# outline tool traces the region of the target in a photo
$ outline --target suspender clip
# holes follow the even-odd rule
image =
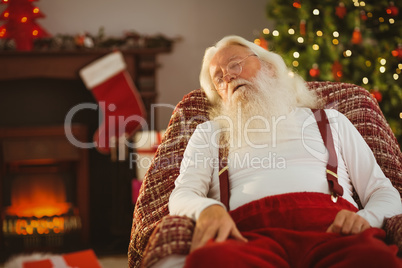
[[[332,193],[331,196],[331,200],[335,203],[337,203],[338,197],[335,193]]]

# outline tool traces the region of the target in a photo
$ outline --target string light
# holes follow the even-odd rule
[[[35,14],[38,14],[39,12],[39,8],[35,7],[33,10],[34,15]]]
[[[9,16],[9,12],[5,12],[4,15],[5,18],[8,18]]]
[[[257,38],[258,39],[253,40],[255,41],[253,42],[259,46],[261,45],[261,40]]]
[[[345,50],[347,51],[343,51],[345,52],[343,53],[345,57],[350,57],[352,55],[352,51],[350,50]]]
[[[26,17],[22,17],[21,20],[22,24],[23,23],[27,22],[28,18]]]
[[[369,81],[367,77],[364,77],[362,80],[363,83],[367,85]]]
[[[0,37],[4,37],[6,33],[6,29],[4,27],[0,32]]]
[[[39,32],[37,31],[39,30],[33,30],[32,34],[33,36],[37,36]]]
[[[324,44],[322,44],[323,38],[330,42],[332,41],[333,46],[332,49],[338,50],[338,48],[345,58],[349,58],[349,57],[356,58],[360,51],[356,51],[349,49],[342,48],[343,46],[342,41],[345,35],[341,28],[340,30],[342,33],[342,39],[340,37],[340,32],[333,28],[332,33],[323,28],[323,30],[315,28],[315,40],[317,41],[312,44],[311,45],[310,40],[304,39],[304,36],[309,36],[303,31],[302,27],[302,23],[300,23],[300,33],[299,28],[293,25],[282,31],[283,36],[287,36],[285,31],[287,30],[288,35],[296,35],[291,37],[295,41],[300,44],[304,44],[303,47],[307,47],[307,51],[312,48],[315,51],[326,49],[323,47],[319,47]],[[387,54],[383,54],[381,58],[371,60],[362,58],[362,61],[367,67],[365,76],[360,76],[360,80],[362,84],[366,85],[375,83],[371,79],[372,79],[368,72],[374,70],[383,74],[387,71],[392,73],[392,70],[394,70],[393,79],[398,80],[402,74],[402,61],[398,66],[398,68],[395,68],[395,64],[391,69],[391,61],[400,54],[393,57],[391,54],[389,59]],[[357,13],[357,19],[360,19],[361,21],[357,23],[360,27],[360,22],[364,24],[367,18],[372,18],[375,25],[376,21],[378,26],[379,23],[385,23],[388,25],[394,25],[398,22],[395,17],[391,18],[386,14],[381,17],[377,16],[379,15],[374,16],[372,12],[365,11],[361,13]],[[292,51],[292,54],[288,54],[288,56],[293,56],[292,63],[295,72],[296,72],[300,64],[298,60],[299,60],[301,56],[303,60],[303,56],[305,52]],[[313,8],[309,10],[310,17],[312,13],[313,16],[326,16],[325,9],[322,15],[320,14],[320,10],[317,8]],[[355,7],[367,7],[367,3],[364,2],[367,0],[352,0]],[[280,32],[277,30],[273,30],[272,32],[267,28],[263,29],[263,34],[271,34],[276,37],[280,37]],[[298,75],[291,71],[287,74],[291,77]],[[314,31],[312,31],[313,36],[308,37],[310,38],[314,38]],[[336,75],[336,70],[337,69],[333,70],[335,77]],[[318,55],[319,52],[315,52],[314,55]],[[400,112],[400,116],[402,120],[402,112]],[[260,40],[256,38],[255,42]],[[331,41],[331,34],[333,36]],[[351,59],[347,59],[346,59],[346,63],[347,61]],[[323,31],[325,31],[325,37]],[[359,9],[363,10],[362,8]]]

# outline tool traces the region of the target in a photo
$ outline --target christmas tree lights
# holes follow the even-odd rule
[[[6,23],[0,26],[0,38],[10,39],[14,40],[17,50],[31,50],[33,47],[33,39],[51,36],[35,22],[36,19],[45,17],[39,9],[31,3],[35,0],[1,0],[1,4],[7,4],[7,7],[0,16],[0,21],[6,21]]]
[[[311,0],[307,1],[299,0],[288,1],[270,0],[267,6],[267,16],[275,21],[275,27],[263,29],[260,36],[256,39],[256,43],[261,44],[267,49],[274,51],[282,55],[288,66],[293,66],[293,72],[297,73],[308,81],[337,81],[351,83],[365,87],[379,103],[385,116],[398,139],[402,145],[402,80],[401,76],[402,64],[402,15],[399,11],[402,7],[402,1],[394,2],[386,0],[349,1],[343,0]]]

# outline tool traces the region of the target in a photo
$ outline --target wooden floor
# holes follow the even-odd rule
[[[115,256],[101,257],[100,256],[99,261],[103,267],[104,268],[120,268],[120,267],[124,268],[128,267],[128,262],[127,255],[117,255]]]

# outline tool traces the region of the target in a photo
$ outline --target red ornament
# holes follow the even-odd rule
[[[301,8],[301,4],[300,0],[295,0],[293,4],[293,7],[297,8]]]
[[[300,34],[304,36],[306,33],[306,22],[305,20],[301,20],[300,23]]]
[[[76,46],[80,47],[84,47],[85,35],[84,33],[80,34],[77,34],[74,38],[74,39]]]
[[[347,10],[343,2],[340,2],[338,6],[336,8],[335,14],[341,19],[342,19],[346,16]]]
[[[368,18],[366,12],[363,10],[360,11],[360,16],[361,20],[366,21]]]
[[[392,17],[394,17],[398,15],[399,14],[399,10],[398,7],[395,6],[394,2],[390,2],[390,6],[386,9],[387,14],[391,16]]]
[[[259,46],[260,46],[265,49],[268,50],[268,42],[265,38],[261,37],[257,40],[259,40]]]
[[[6,21],[7,22],[0,27],[0,38],[12,39],[15,41],[17,50],[31,50],[33,47],[33,40],[37,38],[46,37],[50,36],[45,30],[35,23],[35,20],[39,18],[43,18],[44,16],[40,11],[38,7],[32,5],[33,0],[2,0],[1,4],[8,4],[8,6],[0,16],[0,20]]]
[[[335,61],[332,66],[332,73],[335,80],[336,81],[340,81],[343,75],[342,69],[342,65],[338,62],[340,61]]]
[[[398,44],[398,47],[394,50],[391,52],[393,56],[397,58],[398,60],[402,60],[402,44]],[[0,33],[1,35],[1,30]]]
[[[318,64],[315,63],[310,70],[309,73],[312,78],[316,78],[319,77],[320,73],[320,71],[318,67]]]
[[[352,40],[351,40],[353,44],[361,44],[362,42],[362,35],[360,29],[361,28],[356,27],[354,30],[353,34],[352,35]]]
[[[380,91],[379,92],[378,88],[373,89],[375,90],[371,90],[371,95],[378,101],[376,102],[381,102],[382,100],[382,95]]]

